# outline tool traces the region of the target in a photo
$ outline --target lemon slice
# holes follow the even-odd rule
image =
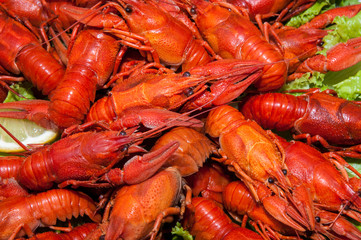
[[[60,133],[56,130],[49,130],[41,127],[33,122],[25,119],[0,118],[0,123],[20,141],[26,146],[30,144],[41,144],[50,143],[56,140]],[[18,152],[25,150],[9,136],[4,130],[0,128],[0,152],[10,153],[11,152]]]

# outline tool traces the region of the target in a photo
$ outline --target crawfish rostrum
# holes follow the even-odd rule
[[[177,235],[188,235],[200,240],[271,239],[361,239],[361,232],[357,227],[361,222],[361,173],[348,164],[344,157],[361,158],[361,110],[359,102],[341,99],[331,90],[296,90],[304,93],[297,97],[280,91],[281,87],[304,73],[338,71],[355,64],[361,60],[361,35],[336,45],[324,55],[315,54],[324,48],[322,40],[333,28],[327,28],[337,16],[353,17],[360,12],[361,4],[341,7],[326,11],[300,27],[285,26],[287,20],[312,6],[316,0],[274,0],[260,1],[238,0],[71,0],[0,0],[0,80],[2,90],[14,92],[8,87],[18,81],[29,81],[39,93],[38,99],[0,103],[0,117],[26,119],[48,129],[55,129],[63,134],[54,142],[43,146],[29,145],[20,155],[0,157],[0,239],[126,239],[170,239]],[[279,131],[286,131],[293,139],[278,137]],[[350,178],[347,169],[356,176]]]

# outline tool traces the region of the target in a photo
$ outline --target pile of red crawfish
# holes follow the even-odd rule
[[[359,62],[361,58],[361,36],[337,45],[329,50],[327,56],[315,54],[322,48],[322,39],[330,30],[326,28],[338,14],[351,17],[360,12],[361,4],[337,8],[325,12],[299,28],[282,26],[285,21],[315,4],[313,0],[280,1],[262,1],[148,0],[82,0],[0,0],[0,66],[2,89],[5,93],[14,81],[30,81],[37,91],[38,99],[0,104],[0,109],[16,109],[21,111],[2,111],[0,117],[26,118],[48,129],[58,129],[63,135],[54,143],[41,146],[26,147],[21,156],[0,157],[0,239],[171,239],[171,228],[177,223],[197,239],[361,239],[361,232],[356,226],[361,220],[361,174],[345,161],[345,157],[361,158],[361,107],[358,102],[341,99],[331,90],[310,89],[297,96],[278,92],[284,84],[307,72],[339,71]],[[279,132],[294,133],[294,140],[290,141],[278,136]],[[353,172],[356,177],[349,177],[346,169]]]

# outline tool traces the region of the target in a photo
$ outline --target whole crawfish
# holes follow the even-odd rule
[[[261,199],[257,195],[255,188],[256,181],[271,185],[275,184],[285,190],[292,187],[287,177],[287,168],[284,162],[283,149],[274,139],[271,133],[264,130],[254,121],[246,120],[242,114],[236,109],[228,105],[224,105],[212,110],[209,114],[206,121],[205,130],[211,137],[219,138],[219,141],[222,158],[217,160],[231,166],[237,174],[248,186],[258,201]]]
[[[151,128],[166,123],[172,124],[186,122],[184,126],[201,127],[200,121],[196,119],[185,118],[173,110],[175,110],[185,103],[195,101],[197,106],[207,106],[225,104],[239,96],[248,86],[260,76],[261,72],[259,66],[253,66],[251,62],[240,60],[218,60],[203,66],[197,66],[183,73],[143,74],[141,78],[135,75],[136,82],[134,84],[129,77],[126,82],[121,82],[112,89],[114,89],[109,96],[104,97],[95,102],[88,114],[86,120],[87,122],[104,120],[109,123],[119,127],[120,129],[137,126],[141,123],[145,126]],[[206,91],[205,83],[211,82],[210,91]],[[195,109],[191,106],[184,109]]]
[[[104,214],[103,221],[97,230],[85,239],[97,239],[105,233],[105,240],[116,239],[141,239],[146,238],[155,239],[161,226],[162,221],[167,221],[171,215],[177,215],[181,214],[181,208],[177,205],[180,199],[182,187],[182,178],[179,172],[174,168],[167,168],[154,175],[154,176],[141,183],[123,187],[116,191],[115,198],[110,201]],[[110,208],[112,208],[110,214],[109,213]]]
[[[345,175],[340,173],[340,171],[331,163],[335,162],[336,166],[345,165],[342,160],[336,157],[335,161],[330,162],[332,158],[328,159],[320,152],[314,148],[304,143],[297,141],[293,141],[289,142],[279,137],[281,143],[285,150],[285,162],[291,175],[295,176],[300,181],[304,183],[309,188],[311,195],[313,201],[318,208],[333,211],[341,211],[341,213],[353,218],[358,221],[361,221],[360,211],[361,203],[361,198],[349,182]]]
[[[3,240],[13,239],[16,237],[20,237],[25,235],[32,236],[35,229],[40,226],[52,226],[56,224],[57,219],[64,221],[73,217],[83,216],[86,215],[95,222],[100,222],[100,215],[96,213],[96,206],[92,199],[82,193],[64,189],[54,189],[34,195],[30,195],[23,197],[13,197],[0,202],[0,215],[2,220],[0,222],[0,239]]]
[[[262,62],[264,68],[262,77],[253,84],[260,91],[266,91],[278,89],[285,83],[287,75],[287,66],[283,57],[276,48],[266,41],[261,32],[248,18],[240,14],[231,4],[223,3],[213,3],[203,0],[184,0],[188,11],[194,20],[202,35],[216,53],[225,58],[234,58],[248,60],[256,60]]]
[[[124,170],[117,168],[110,169],[128,153],[143,151],[141,148],[131,145],[143,139],[134,136],[127,136],[115,131],[104,131],[102,132],[83,132],[71,135],[60,140],[35,152],[26,158],[19,171],[17,178],[20,184],[29,189],[36,190],[42,190],[51,188],[54,183],[61,183],[61,187],[68,185],[103,186],[108,186],[122,184],[134,184],[143,181],[154,174],[174,151],[178,148],[178,142],[172,142],[156,151],[147,154],[142,157],[136,156],[129,160],[124,166]],[[96,183],[99,179],[105,184]]]
[[[329,144],[344,145],[353,145],[361,143],[361,128],[359,120],[361,116],[361,105],[331,95],[326,92],[320,92],[316,89],[300,96],[278,93],[270,93],[253,96],[243,102],[240,110],[246,118],[255,120],[259,124],[266,129],[275,129],[281,131],[293,129],[297,134],[296,139],[307,138],[308,143],[319,141],[325,146],[329,148]]]
[[[183,224],[196,239],[205,240],[234,240],[239,239],[254,240],[263,239],[260,235],[246,228],[240,226],[232,222],[232,220],[228,217],[219,204],[209,199],[198,197],[192,198],[191,203],[187,205],[187,209],[185,221]]]

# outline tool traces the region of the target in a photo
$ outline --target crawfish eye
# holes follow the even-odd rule
[[[191,88],[189,88],[185,90],[184,93],[187,97],[193,95],[194,93],[193,89]]]
[[[270,177],[269,176],[268,181],[271,185],[272,184],[275,182],[274,178]]]
[[[287,171],[288,170],[284,169],[282,171],[284,175],[287,175]]]
[[[99,240],[104,240],[105,239],[105,235],[101,235],[99,238]]]
[[[127,7],[126,5],[125,11],[128,13],[132,13],[132,11],[133,11],[131,6],[129,4]]]
[[[315,219],[317,223],[318,221],[318,224],[321,220],[319,216],[316,216]]]
[[[129,146],[128,145],[124,145],[122,149],[120,150],[123,152],[127,151],[129,148]]]
[[[196,8],[194,7],[193,6],[190,10],[191,15],[192,14],[196,14]]]
[[[126,133],[123,129],[122,132],[121,130],[119,134],[122,136],[125,136],[126,134]]]
[[[185,72],[184,72],[182,76],[185,77],[190,77],[192,75],[187,71]]]

